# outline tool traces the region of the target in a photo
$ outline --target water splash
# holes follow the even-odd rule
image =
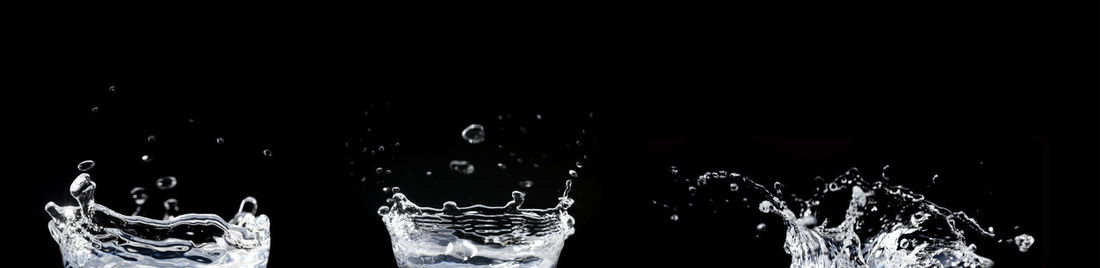
[[[255,199],[250,197],[244,199],[238,212],[228,223],[215,214],[185,214],[162,220],[123,215],[95,202],[94,195],[96,184],[86,172],[77,176],[70,187],[70,193],[77,200],[78,206],[60,206],[50,201],[44,208],[52,219],[48,224],[51,235],[58,244],[66,267],[266,267],[270,245],[269,218],[265,215],[255,216]],[[145,201],[144,189],[139,187],[131,191],[139,208]],[[245,203],[250,203],[253,211],[244,211]]]
[[[977,254],[977,245],[967,243],[967,239],[979,238],[997,240],[992,228],[983,228],[964,212],[954,211],[924,199],[923,195],[901,186],[890,186],[883,181],[867,182],[854,168],[831,181],[817,180],[822,184],[810,198],[804,199],[792,196],[795,202],[788,203],[781,197],[782,185],[777,182],[771,189],[737,173],[717,172],[706,172],[695,180],[688,180],[692,186],[701,188],[708,184],[729,185],[728,193],[744,188],[764,198],[757,207],[760,212],[780,216],[786,229],[784,249],[791,257],[791,268],[858,267],[993,267],[994,261]],[[843,220],[835,224],[829,224],[828,219],[818,225],[819,205],[823,203],[827,195],[849,192],[850,196]],[[1022,253],[1035,241],[1030,235],[1023,234],[1014,238],[999,239],[1005,243],[1014,243]],[[765,231],[768,226],[762,223],[757,226],[757,231]]]
[[[388,206],[381,206],[378,211],[390,234],[396,261],[399,267],[553,267],[556,263],[564,242],[574,231],[574,219],[566,211],[574,202],[568,195],[573,181],[567,179],[565,191],[554,208],[534,209],[521,208],[525,200],[525,193],[512,191],[512,200],[503,206],[498,207],[479,205],[460,207],[453,201],[445,202],[441,208],[420,207],[413,203],[403,194],[395,191]]]

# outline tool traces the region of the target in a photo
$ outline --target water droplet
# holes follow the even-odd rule
[[[774,205],[770,202],[766,200],[764,201],[763,201],[759,204],[758,208],[761,212],[768,213],[774,210]]]
[[[148,135],[146,139],[146,140],[148,143],[152,143],[156,142],[156,136],[154,135]]]
[[[932,183],[935,184],[937,183],[937,178],[938,180],[939,176],[938,174],[934,174],[932,178]]]
[[[378,145],[377,151],[380,152],[385,151],[385,147],[381,145],[379,147]]]
[[[577,178],[578,177],[578,173],[574,170],[569,170],[568,173],[571,177]]]
[[[697,190],[695,186],[688,186],[688,190],[689,194],[690,195],[694,196],[696,194]]]
[[[130,192],[131,196],[134,201],[136,205],[140,206],[144,204],[148,198],[145,188],[141,187],[134,187]]]
[[[146,154],[147,155],[143,155],[139,158],[144,162],[148,162],[152,161],[152,157],[151,156]]]
[[[92,106],[90,110],[93,113],[98,113],[99,111],[99,107],[97,106]]]
[[[393,193],[400,193],[401,189],[400,187],[393,187],[389,190]]]
[[[377,167],[375,170],[376,174],[382,174],[385,170],[385,169],[381,167]]]
[[[169,198],[163,202],[163,205],[165,209],[164,218],[166,220],[170,219],[175,216],[178,215],[179,209],[178,201],[177,200],[173,198]]]
[[[738,184],[734,183],[730,183],[730,191],[733,192],[740,190]]]
[[[391,208],[387,206],[382,206],[377,210],[377,214],[381,216],[383,216],[387,214],[391,211]]]
[[[523,180],[518,183],[519,187],[524,188],[531,188],[533,185],[533,181],[529,180]]]
[[[175,187],[177,183],[177,179],[173,176],[165,176],[167,177],[162,177],[158,179],[157,178],[156,185],[158,189],[160,189],[164,190],[171,189]]]
[[[222,137],[216,137],[216,143],[219,144],[224,144],[225,142],[224,138]]]
[[[766,231],[767,227],[768,226],[764,223],[760,223],[756,226],[756,230],[759,231]]]
[[[887,175],[887,169],[891,166],[889,165],[884,165],[882,169],[881,175],[883,179],[884,180],[888,181],[889,179],[889,177]]]
[[[835,182],[830,182],[827,187],[828,189],[828,191],[832,192],[839,191],[841,188],[841,186]]]
[[[782,195],[782,189],[784,185],[778,181],[773,184],[773,188],[775,191],[777,196]]]
[[[471,124],[463,130],[461,134],[464,139],[471,144],[477,144],[485,141],[485,131],[483,126],[479,124]]]
[[[262,152],[262,154],[266,157],[271,157],[272,155],[272,151],[269,149],[264,149]]]
[[[677,214],[673,214],[670,216],[670,220],[673,221],[678,221],[679,218]]]
[[[919,226],[930,217],[930,215],[926,213],[922,212],[916,212],[911,216],[910,223],[914,226]]]
[[[431,171],[427,171],[426,170],[425,175],[430,177],[431,175],[432,177],[432,173]]]
[[[383,187],[382,190],[382,192],[387,193],[390,191],[389,187]]]
[[[85,172],[93,168],[95,164],[96,163],[92,160],[85,160],[81,162],[80,162],[77,167],[79,171]]]
[[[449,165],[452,171],[464,175],[469,175],[474,173],[475,167],[467,161],[461,160],[452,160]]]
[[[112,85],[111,84],[108,88],[108,90],[110,93],[114,93],[118,91],[117,90],[116,86]]]
[[[579,168],[583,168],[583,163],[578,161],[578,162],[575,163],[576,166],[579,170]]]
[[[541,120],[542,119],[542,115],[540,114],[536,114],[536,118],[537,120]]]
[[[497,167],[502,170],[506,169],[507,168],[505,164],[501,163],[497,163]]]
[[[387,169],[386,171],[385,169],[385,174],[388,175],[392,174],[392,170]]]
[[[1034,237],[1031,236],[1027,234],[1020,234],[1014,238],[1014,243],[1018,246],[1018,250],[1021,252],[1026,252],[1031,247],[1035,240]]]
[[[679,172],[677,166],[671,166],[670,169],[670,173],[673,175],[678,175]]]

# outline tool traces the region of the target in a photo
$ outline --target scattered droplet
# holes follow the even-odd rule
[[[673,214],[670,216],[670,220],[673,221],[678,221],[679,218],[677,214]]]
[[[568,173],[571,177],[577,178],[578,177],[578,173],[574,170],[569,170]]]
[[[760,203],[758,208],[761,212],[768,213],[774,210],[774,205],[770,202],[766,200]]]
[[[461,160],[452,160],[449,165],[452,171],[464,175],[469,175],[474,173],[475,167],[467,161]]]
[[[501,163],[497,163],[497,167],[502,170],[506,169],[507,168],[505,164]]]
[[[576,167],[579,168],[583,168],[583,163],[578,161],[578,162],[575,163]]]
[[[670,173],[673,175],[678,175],[679,172],[677,166],[671,166],[670,169]]]
[[[935,184],[937,183],[937,178],[938,180],[939,176],[938,174],[934,174],[932,178],[932,183]]]
[[[156,142],[156,136],[154,135],[148,135],[146,139],[147,142],[152,143]]]
[[[462,131],[462,136],[465,140],[471,144],[477,144],[485,141],[485,131],[483,126],[479,124],[471,124]]]
[[[98,113],[99,111],[99,107],[97,106],[92,106],[90,110],[93,113]]]
[[[164,218],[166,220],[170,219],[175,216],[178,215],[179,209],[178,201],[177,200],[173,198],[169,198],[163,202],[163,205],[165,209]]]
[[[524,188],[531,188],[533,185],[533,181],[529,180],[523,180],[518,183],[519,187]]]
[[[767,227],[768,226],[764,223],[760,223],[756,226],[756,230],[759,231],[766,231]]]
[[[96,163],[92,160],[84,160],[78,164],[78,170],[83,172],[92,169]]]
[[[689,194],[690,195],[694,196],[696,194],[697,190],[695,186],[688,186],[688,190]]]
[[[264,149],[262,152],[262,154],[266,157],[271,157],[272,155],[272,151],[269,149]]]
[[[377,151],[380,152],[385,151],[386,148],[384,146],[380,145],[379,147],[378,145]]]
[[[730,183],[730,191],[733,192],[740,190],[738,184],[734,183]]]
[[[541,120],[542,119],[542,115],[540,114],[536,114],[536,118],[537,120]]]
[[[430,171],[426,171],[425,174],[427,176],[432,176],[432,172]]]
[[[385,174],[388,175],[392,174],[392,170],[387,169],[386,171],[385,169]]]
[[[224,138],[222,137],[216,137],[216,143],[219,144],[224,144],[225,142]]]
[[[783,194],[782,190],[784,185],[778,181],[773,184],[773,188],[775,191],[777,196],[781,196]]]
[[[130,192],[131,196],[134,201],[136,205],[140,206],[144,204],[148,198],[145,188],[141,187],[134,187]]]
[[[157,178],[156,185],[158,189],[160,189],[164,190],[171,189],[175,187],[177,183],[177,179],[173,176],[165,176],[167,177],[162,177],[158,179]]]
[[[143,155],[139,158],[144,162],[148,162],[152,161],[152,157],[151,156],[146,154],[147,155]]]
[[[882,169],[881,175],[883,179],[884,180],[888,181],[889,179],[889,177],[887,175],[887,169],[891,166],[889,165],[884,165]]]
[[[1014,238],[1014,243],[1018,246],[1018,250],[1021,252],[1026,252],[1031,247],[1034,242],[1035,238],[1027,234],[1020,234]]]

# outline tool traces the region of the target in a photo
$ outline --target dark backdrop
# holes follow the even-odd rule
[[[1005,267],[1095,265],[1097,203],[1097,70],[1095,6],[840,7],[792,8],[598,8],[585,10],[465,8],[368,8],[354,12],[302,9],[91,6],[67,7],[3,7],[0,215],[3,266],[53,266],[61,258],[46,229],[45,202],[71,203],[66,190],[79,160],[96,159],[97,201],[128,212],[128,189],[141,185],[151,189],[154,177],[174,174],[181,182],[172,192],[151,191],[152,208],[167,196],[178,197],[184,212],[210,212],[229,217],[242,196],[253,195],[273,223],[272,266],[333,265],[392,266],[386,231],[374,212],[384,198],[377,184],[359,182],[371,165],[344,145],[369,136],[363,127],[381,123],[400,140],[453,139],[470,120],[492,121],[496,115],[543,113],[556,120],[545,131],[587,129],[584,149],[567,152],[545,169],[559,173],[579,153],[591,155],[577,183],[577,230],[562,253],[560,267],[631,266],[724,266],[785,267],[790,259],[781,251],[782,232],[775,228],[756,237],[752,226],[770,219],[736,209],[716,215],[686,209],[676,224],[649,201],[684,193],[668,178],[668,166],[676,165],[689,174],[720,168],[799,186],[817,176],[832,177],[854,165],[873,177],[886,163],[895,168],[897,183],[920,189],[934,173],[946,183],[923,190],[931,200],[965,211],[1002,231],[1017,225],[1039,241],[1026,255],[995,247],[979,250]],[[485,197],[483,203],[505,198],[516,179],[510,178],[498,185],[481,181]],[[456,191],[402,187],[411,194],[445,200]],[[440,162],[427,153],[413,154],[393,163]],[[371,121],[362,112],[385,106],[385,123]],[[554,189],[561,180],[551,174],[534,189]],[[155,158],[148,164],[139,159],[146,152]],[[396,171],[414,175],[420,168]]]

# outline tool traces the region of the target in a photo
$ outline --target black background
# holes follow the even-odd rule
[[[210,212],[229,217],[243,195],[258,197],[260,212],[272,217],[272,266],[390,266],[393,262],[385,230],[374,211],[384,198],[377,185],[358,181],[372,167],[343,144],[364,136],[365,126],[377,123],[412,149],[442,138],[454,145],[459,129],[473,121],[493,121],[496,114],[547,114],[545,131],[589,129],[583,153],[590,155],[577,187],[577,233],[570,237],[559,262],[561,267],[637,266],[692,267],[727,266],[786,267],[790,259],[782,251],[782,232],[773,228],[755,238],[755,223],[776,221],[732,208],[716,215],[685,209],[679,222],[668,222],[668,213],[649,204],[650,200],[683,198],[667,174],[673,164],[689,175],[715,169],[733,170],[765,181],[780,180],[795,188],[817,176],[832,177],[853,166],[872,176],[889,163],[893,182],[923,188],[933,173],[946,182],[923,190],[932,201],[964,211],[1007,234],[1015,224],[1038,240],[1027,254],[1014,253],[1012,247],[982,246],[978,251],[1004,267],[1095,266],[1098,173],[1096,6],[908,6],[593,8],[580,11],[556,8],[424,7],[373,7],[360,10],[244,7],[4,6],[3,10],[0,217],[3,267],[47,267],[60,264],[60,256],[46,229],[45,202],[72,203],[66,191],[79,160],[96,159],[97,201],[128,212],[128,190],[166,174],[181,178],[174,192],[152,192],[151,205],[168,195],[179,198],[183,212]],[[505,202],[514,177],[499,186],[484,178],[475,185],[492,189],[409,188],[425,182],[398,182],[411,195],[435,201],[477,194],[476,202]],[[537,183],[529,198],[545,201],[561,180],[552,175]],[[402,158],[401,163],[440,162],[422,151]],[[577,155],[571,152],[544,169],[560,173]],[[373,109],[387,115],[383,123],[368,120],[362,113]],[[155,158],[150,164],[138,160],[146,152]],[[146,135],[157,135],[156,144],[146,143]],[[397,173],[420,173],[421,169],[407,168]]]

